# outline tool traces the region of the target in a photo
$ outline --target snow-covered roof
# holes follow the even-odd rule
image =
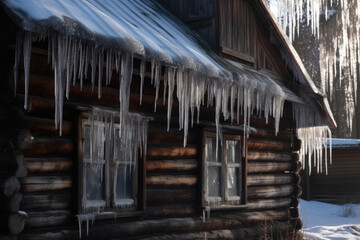
[[[346,139],[336,138],[332,138],[331,141],[332,147],[335,148],[359,148],[360,150],[360,139]],[[328,140],[327,143],[327,145],[330,145],[330,140]]]
[[[79,0],[75,1],[71,0],[3,0],[4,3],[16,16],[24,30],[39,33],[45,33],[50,30],[54,30],[93,42],[104,47],[108,47],[131,51],[149,59],[153,59],[195,70],[217,77],[229,76],[230,73],[210,57],[203,48],[199,46],[192,36],[194,36],[187,29],[178,24],[173,23],[177,21],[154,1],[142,0],[129,1],[127,0]]]

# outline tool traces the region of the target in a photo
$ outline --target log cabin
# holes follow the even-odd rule
[[[301,239],[298,203],[301,192],[299,172],[303,155],[318,150],[329,126],[335,125],[326,97],[319,92],[306,72],[300,59],[263,1],[237,0],[230,1],[222,0],[177,1],[173,0],[106,1],[94,0],[73,1],[19,0],[2,0],[1,7],[0,138],[0,154],[1,236],[5,239],[266,239]]]

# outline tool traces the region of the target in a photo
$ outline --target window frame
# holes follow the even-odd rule
[[[212,138],[216,139],[216,131],[211,128],[203,128],[203,140],[202,147],[203,145],[202,160],[202,187],[203,191],[202,198],[202,203],[203,207],[209,207],[213,209],[241,208],[246,207],[247,199],[247,140],[244,145],[243,133],[240,133],[223,129],[221,130],[222,138],[222,146],[220,142],[218,143],[219,153],[217,153],[221,155],[221,162],[214,162],[209,165],[206,161],[206,138]],[[220,185],[221,191],[221,197],[208,197],[208,181],[207,168],[210,166],[221,167],[221,181]],[[227,185],[228,169],[234,167],[239,167],[239,181],[239,187],[240,199],[236,199],[236,197],[229,196],[228,191]],[[226,141],[230,141],[232,140],[239,141],[240,159],[240,163],[228,163],[226,157]],[[214,198],[214,202],[211,201],[210,198]],[[245,154],[245,158],[243,155],[243,149]],[[215,198],[221,198],[220,202],[219,200]]]
[[[223,56],[237,59],[253,65],[256,68],[257,49],[256,44],[257,44],[256,17],[253,9],[247,0],[234,0],[230,1],[226,0],[218,0],[218,21],[219,31],[218,35],[219,47],[220,52]],[[241,22],[241,20],[245,21],[242,26],[241,24],[235,29],[236,24]],[[245,33],[243,39],[241,36],[241,29],[245,29]],[[234,14],[235,9],[239,9],[238,14]],[[244,46],[241,45],[241,38],[243,41]],[[239,16],[245,16],[244,19]],[[237,38],[237,42],[233,40]],[[243,47],[244,51],[240,51]]]
[[[90,200],[84,199],[86,196],[85,170],[86,172],[84,157],[84,126],[88,125],[87,122],[90,112],[80,112],[78,119],[78,159],[77,163],[78,175],[78,214],[85,214],[90,213],[95,214],[96,218],[104,218],[123,217],[139,215],[145,208],[145,194],[144,189],[145,183],[144,181],[146,177],[141,175],[145,173],[144,169],[145,163],[145,158],[139,153],[139,149],[136,149],[137,164],[135,166],[132,182],[132,194],[134,202],[133,206],[116,206],[116,201],[114,191],[116,191],[115,186],[115,179],[116,175],[114,170],[119,163],[111,161],[107,161],[104,156],[105,163],[104,164],[104,200]],[[90,206],[93,204],[98,206],[100,202],[105,202],[105,206],[98,208],[95,206]],[[118,129],[118,123],[114,123],[114,129]],[[114,152],[114,149],[110,150]]]

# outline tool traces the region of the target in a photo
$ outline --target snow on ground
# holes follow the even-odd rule
[[[310,201],[300,200],[300,212],[303,223],[303,232],[306,239],[317,240],[360,240],[360,204],[356,204],[338,205],[325,203],[314,201]]]

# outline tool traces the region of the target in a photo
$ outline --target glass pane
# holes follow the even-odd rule
[[[234,140],[227,140],[226,143],[226,158],[228,163],[240,163],[241,154],[240,151],[240,141]]]
[[[119,164],[116,170],[117,170],[116,177],[116,199],[114,200],[128,199],[132,199],[133,197],[133,172],[132,165],[123,165]]]
[[[205,152],[205,160],[209,162],[221,162],[220,154],[221,146],[219,142],[218,146],[218,156],[216,159],[216,138],[211,138],[207,137],[206,139]]]
[[[231,196],[239,196],[239,168],[228,168],[227,185],[228,195]]]
[[[209,197],[221,197],[221,167],[208,167],[208,184],[209,194],[208,192]]]
[[[86,159],[90,159],[90,126],[86,125],[85,127],[84,125],[83,134],[83,139],[84,137],[83,144],[84,158]]]
[[[117,161],[122,161],[122,154],[123,156],[122,152],[120,139],[119,134],[119,130],[117,129],[115,130],[114,143],[114,159]]]
[[[104,169],[103,164],[93,164],[85,163],[85,175],[86,183],[85,181],[86,189],[86,199],[89,200],[103,200],[104,198],[104,177],[103,179],[104,173]]]

